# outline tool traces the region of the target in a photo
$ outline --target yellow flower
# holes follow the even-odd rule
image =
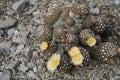
[[[96,43],[96,39],[92,37],[91,37],[87,39],[86,43],[91,47],[95,45]]]
[[[48,59],[47,65],[47,69],[52,72],[55,71],[60,63],[60,55],[58,54],[53,54],[49,60]]]
[[[40,49],[42,50],[46,50],[48,47],[48,43],[45,41],[43,41],[40,45]]]
[[[72,62],[74,65],[78,65],[82,64],[82,63],[84,59],[83,55],[81,53],[79,48],[77,47],[72,47],[69,52],[70,57],[72,58]]]

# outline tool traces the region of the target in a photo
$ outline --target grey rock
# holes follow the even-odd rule
[[[37,29],[36,30],[36,31],[40,31],[41,30],[43,26],[41,25],[39,25]]]
[[[3,28],[14,27],[14,26],[16,22],[16,20],[11,18],[8,18],[6,19],[0,23],[0,28]]]
[[[32,18],[34,19],[32,20],[38,24],[44,24],[44,20],[42,18],[38,19],[40,18]]]
[[[33,79],[31,80],[43,80],[39,78],[34,72],[30,70],[27,74],[27,77],[32,77]]]
[[[90,13],[97,14],[101,13],[100,12],[100,9],[98,8],[92,8],[91,10],[90,8]]]
[[[120,7],[120,0],[114,0],[114,4],[119,5]]]
[[[15,31],[13,37],[12,36],[12,41],[13,43],[26,44],[26,42],[29,31]]]
[[[18,43],[22,44],[26,44],[28,33],[29,35],[29,31],[21,31],[20,34],[20,42]]]
[[[0,65],[1,63],[4,59],[6,56],[6,52],[2,49],[0,49]]]
[[[0,37],[0,41],[1,43],[4,39],[1,35]]]
[[[0,29],[0,35],[3,35],[4,31],[3,33],[3,30]]]
[[[1,42],[0,43],[0,48],[5,49],[9,49],[11,46],[11,41],[7,41],[5,40]]]
[[[23,72],[26,72],[28,69],[25,65],[23,61],[22,64],[20,66],[19,70]]]
[[[33,68],[35,65],[32,61],[28,63],[27,66],[29,68]]]
[[[14,43],[18,43],[20,40],[19,31],[17,30],[15,30],[14,35],[12,37],[12,42]]]
[[[2,31],[4,30],[0,30],[0,41],[1,43],[4,39],[2,36],[4,32]]]
[[[24,54],[25,58],[29,59],[27,58],[29,58],[28,54],[29,56],[30,52],[29,54],[30,48],[25,48]]]
[[[37,5],[36,5],[30,9],[25,13],[28,14],[29,14],[29,15],[33,13],[37,8]]]
[[[22,52],[24,48],[24,45],[21,45],[17,46],[17,49],[15,53],[17,55],[21,53],[19,52]]]
[[[10,80],[11,76],[10,71],[4,71],[0,76],[0,80]]]
[[[19,0],[19,1],[13,4],[12,7],[12,8],[15,12],[20,13],[24,11],[26,4],[28,1],[29,0]]]
[[[42,63],[38,65],[38,71],[41,75],[41,73],[45,73],[47,69],[46,68],[45,64],[43,63]]]
[[[32,13],[32,14],[34,18],[38,19],[40,17],[40,13],[41,14],[39,9],[35,11]]]
[[[7,65],[6,69],[13,69],[17,62],[16,61],[12,61]]]
[[[16,28],[12,28],[10,29],[9,29],[7,33],[10,37],[14,35],[15,29]]]
[[[34,51],[32,57],[32,59],[37,60],[39,59],[38,51]]]
[[[115,73],[115,74],[120,75],[120,68],[116,67],[113,67],[115,68],[113,69]]]
[[[38,1],[39,0],[29,0],[29,4],[34,5],[36,5]]]
[[[90,2],[89,4],[90,8],[93,8],[97,6],[97,3],[95,2]]]
[[[22,23],[18,25],[18,30],[22,31],[26,31],[27,30],[26,26]]]

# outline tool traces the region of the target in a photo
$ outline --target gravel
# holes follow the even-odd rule
[[[42,16],[47,13],[48,9],[49,9],[54,5],[56,4],[61,6],[68,5],[68,6],[77,1],[75,0],[1,0],[0,3],[0,49],[4,50],[7,55],[3,58],[4,57],[0,57],[0,76],[0,80],[120,80],[120,58],[117,59],[117,63],[114,65],[104,64],[100,64],[93,62],[93,64],[87,67],[81,68],[79,69],[81,70],[74,71],[69,74],[62,74],[56,71],[57,72],[52,73],[47,70],[46,66],[46,62],[41,55],[41,53],[39,49],[33,46],[36,46],[34,45],[30,45],[28,41],[29,41],[29,36],[32,32],[36,31],[40,31],[42,26],[44,26],[44,20]],[[120,0],[76,0],[79,1],[83,1],[90,4],[89,5],[90,9],[90,13],[96,14],[103,13],[108,13],[109,9],[114,15],[119,15],[120,18]],[[0,54],[0,56],[3,56],[3,55]]]

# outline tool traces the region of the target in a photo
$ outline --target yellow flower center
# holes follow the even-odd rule
[[[88,38],[89,39],[85,42],[91,47],[94,46],[96,43],[96,39],[92,37]]]
[[[48,59],[47,66],[48,70],[52,72],[55,71],[60,63],[60,55],[56,54],[53,54],[49,60]]]
[[[40,49],[42,50],[46,50],[48,47],[48,43],[45,41],[43,41],[40,45]]]

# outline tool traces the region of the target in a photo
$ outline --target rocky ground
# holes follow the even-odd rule
[[[45,14],[48,9],[52,6],[56,5],[56,4],[61,6],[68,5],[69,5],[77,1],[83,1],[81,0],[18,0],[0,0],[0,80],[120,80],[120,58],[116,59],[116,64],[114,65],[102,64],[98,64],[94,61],[90,66],[82,68],[78,71],[74,71],[70,74],[61,74],[57,72],[53,73],[49,72],[46,68],[46,64],[45,62],[39,54],[40,54],[38,50],[33,50],[34,46],[28,43],[29,39],[29,34],[38,29],[39,26],[43,26],[44,25],[44,21],[42,15]],[[120,0],[82,0],[89,4],[92,13],[99,13],[100,11],[100,6],[104,6],[102,8],[103,13],[108,13],[106,12],[111,11],[111,13],[120,17]],[[97,7],[93,9],[92,5],[97,5]]]

